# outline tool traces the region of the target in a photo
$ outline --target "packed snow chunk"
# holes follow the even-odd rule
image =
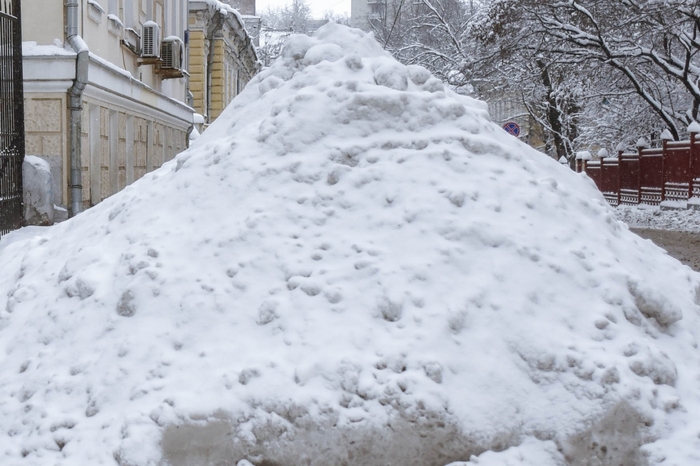
[[[313,39],[306,35],[302,34],[298,34],[289,38],[284,45],[280,54],[283,58],[299,60],[305,57],[306,53],[316,44]]]
[[[125,466],[212,464],[236,465],[445,464],[619,465],[698,464],[700,393],[698,275],[619,223],[592,181],[514,139],[489,121],[486,104],[456,94],[423,68],[398,64],[368,34],[330,22],[313,37],[292,36],[278,61],[261,72],[185,153],[95,207],[58,226],[2,237],[0,252],[0,463],[22,466],[117,464]]]
[[[425,68],[421,66],[415,65],[410,65],[406,67],[406,69],[409,77],[413,83],[419,86],[424,84],[432,77],[429,71]]]
[[[499,452],[489,451],[477,456],[472,456],[468,462],[455,462],[447,466],[561,466],[566,466],[571,463],[567,463],[564,457],[557,449],[557,445],[551,441],[542,441],[532,438],[528,438],[518,445]]]
[[[406,70],[404,66],[397,63],[393,60],[387,57],[384,61],[387,63],[378,62],[374,73],[374,79],[376,84],[400,91],[405,91],[408,87],[408,79],[406,75]]]
[[[344,54],[340,46],[333,44],[320,44],[312,47],[306,52],[304,57],[308,65],[315,65],[325,60],[332,62],[336,61],[344,57]]]

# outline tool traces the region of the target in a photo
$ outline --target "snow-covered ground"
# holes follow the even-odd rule
[[[700,354],[698,350],[700,277],[619,223],[591,181],[517,141],[487,119],[485,104],[452,93],[421,67],[404,67],[385,54],[371,35],[330,23],[311,38],[296,35],[287,44],[279,61],[261,73],[187,152],[118,194],[73,219],[47,229],[19,232],[0,251],[0,465],[87,465],[286,464],[460,464],[545,466],[570,464],[685,465],[700,463]]]
[[[700,232],[700,211],[692,209],[685,210],[662,210],[657,207],[640,205],[641,206],[618,206],[614,210],[618,219],[626,223],[632,228],[646,228],[664,230],[694,232]]]

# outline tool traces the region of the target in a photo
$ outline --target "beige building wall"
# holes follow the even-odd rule
[[[190,88],[193,98],[193,106],[196,112],[203,115],[207,112],[205,100],[206,96],[205,87],[207,60],[207,53],[208,47],[205,39],[205,35],[204,31],[197,31],[195,30],[190,32],[190,44],[188,49],[189,57]]]
[[[96,204],[122,189],[173,158],[186,148],[187,126],[155,118],[151,115],[135,111],[131,108],[107,103],[90,98],[83,101],[82,138],[82,165],[83,203],[86,208]],[[41,156],[49,161],[63,182],[53,188],[58,197],[55,202],[68,206],[67,176],[70,167],[68,158],[63,156],[68,150],[67,131],[68,113],[65,94],[50,94],[28,93],[25,98],[26,130],[26,154]]]
[[[211,85],[210,112],[211,120],[214,121],[221,113],[228,103],[225,94],[225,84],[230,78],[230,73],[234,70],[227,70],[227,73],[224,72],[224,66],[228,68],[227,63],[226,45],[223,39],[218,39],[213,42],[214,46],[213,51],[213,61],[211,69]]]
[[[192,105],[198,113],[204,115],[207,123],[213,122],[239,93],[258,71],[260,67],[253,43],[253,39],[237,16],[232,14],[226,14],[220,28],[213,27],[218,23],[217,11],[205,1],[191,1],[189,18],[190,44],[188,48],[189,59],[190,88],[193,98]],[[212,37],[206,37],[209,32]]]
[[[89,3],[82,0],[79,33],[90,49],[88,84],[83,94],[81,149],[82,177],[82,199],[84,209],[96,204],[157,168],[186,148],[187,134],[192,124],[192,109],[185,104],[187,81],[185,76],[172,79],[163,79],[156,64],[142,64],[137,52],[122,44],[128,27],[140,34],[146,21],[155,20],[161,27],[161,38],[177,35],[184,42],[184,32],[187,26],[188,0],[103,0]],[[68,47],[64,47],[64,1],[23,0],[23,40],[36,42],[45,48],[36,48],[24,56],[26,154],[43,156],[52,166],[54,203],[65,206],[70,205],[69,178],[70,174],[68,92],[75,77],[76,54]]]
[[[57,40],[62,44],[64,37],[64,1],[22,0],[22,21],[23,41],[34,41],[40,44],[52,44]]]

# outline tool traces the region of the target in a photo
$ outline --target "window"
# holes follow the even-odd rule
[[[122,17],[124,20],[125,26],[133,28],[134,26],[134,7],[133,0],[123,0],[123,7],[124,11]]]

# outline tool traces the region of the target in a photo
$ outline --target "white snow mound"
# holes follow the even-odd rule
[[[368,34],[330,23],[312,37],[292,36],[276,64],[260,73],[219,119],[176,160],[72,220],[0,250],[0,465],[54,465],[319,464],[462,464],[585,465],[699,464],[698,275],[619,223],[591,181],[517,141],[488,120],[485,104],[449,91],[423,68],[398,64]]]

